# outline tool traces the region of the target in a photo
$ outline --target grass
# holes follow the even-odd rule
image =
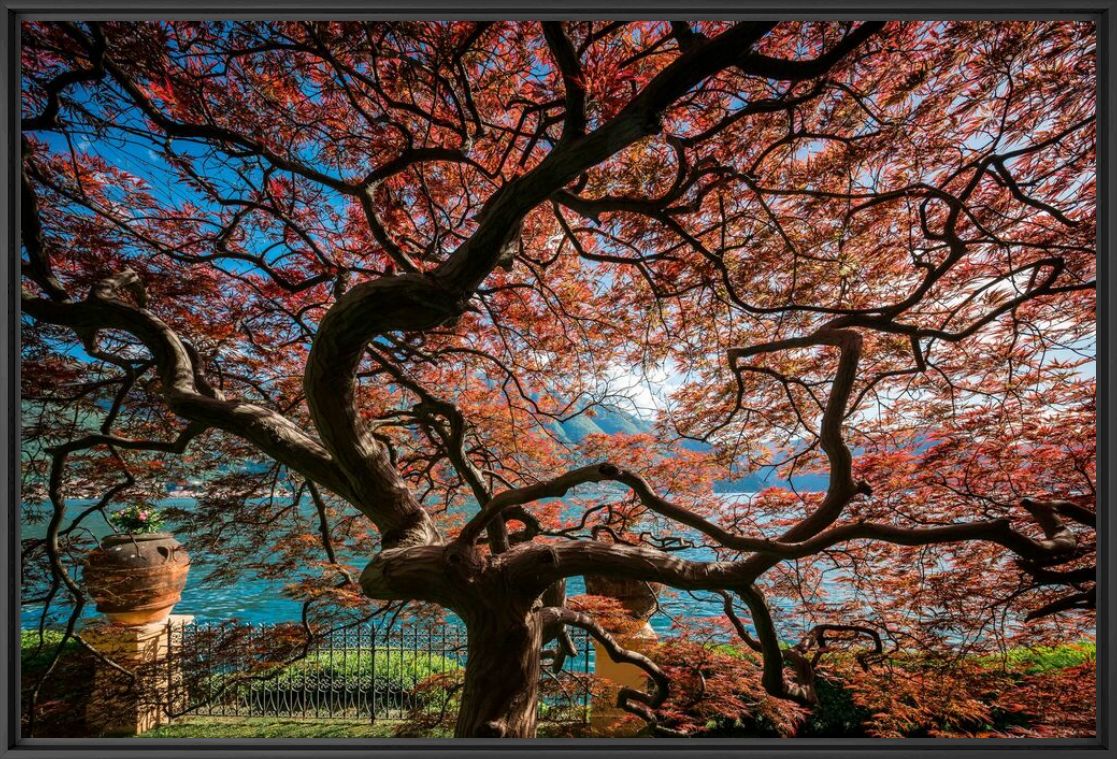
[[[407,723],[396,721],[379,721],[375,723],[357,720],[302,720],[267,718],[194,717],[181,719],[172,724],[156,728],[138,737],[143,738],[206,738],[219,739],[242,738],[394,738],[401,737],[401,730],[406,729]],[[559,736],[564,727],[558,725],[540,724],[539,737]],[[429,732],[420,737],[426,738],[452,738],[451,730],[443,729]]]
[[[181,719],[172,724],[156,728],[143,734],[140,738],[215,738],[219,739],[238,738],[378,738],[395,737],[402,723],[384,721],[378,722],[338,720],[322,721],[263,718],[213,718],[195,717]]]
[[[1004,653],[980,657],[979,662],[985,666],[998,668],[1002,666],[1008,670],[1030,675],[1039,674],[1080,665],[1096,659],[1096,641],[1083,640],[1078,642],[1061,644],[1054,646],[1025,647],[1010,649]]]
[[[974,657],[976,661],[983,666],[1031,675],[1077,666],[1096,659],[1096,642],[1091,640],[1077,641],[1050,646],[1019,647],[1010,649],[1001,654],[985,654]],[[714,649],[731,656],[742,659],[752,657],[752,652],[735,644],[717,644]],[[785,648],[790,646],[781,644]]]
[[[22,629],[21,634],[21,665],[25,673],[40,671],[49,664],[64,635],[61,631],[50,629],[45,629],[41,639],[37,630]],[[63,658],[79,650],[79,643],[70,637],[63,650]]]

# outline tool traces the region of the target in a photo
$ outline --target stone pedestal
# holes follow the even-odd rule
[[[647,674],[644,670],[633,664],[614,662],[601,644],[594,640],[595,660],[595,674],[610,681],[614,686],[607,695],[595,697],[592,704],[590,722],[593,733],[619,737],[624,735],[624,729],[618,729],[617,723],[629,714],[616,706],[615,698],[616,690],[625,686],[647,691],[649,685]],[[655,646],[658,637],[651,626],[646,622],[637,632],[623,637],[615,636],[619,644],[624,648],[646,654]]]
[[[166,621],[140,625],[121,625],[108,622],[99,622],[86,628],[81,635],[93,648],[124,669],[135,673],[133,678],[105,662],[97,660],[92,692],[86,711],[86,722],[91,734],[104,737],[137,735],[167,722],[167,712],[171,707],[181,676],[174,655],[180,639],[175,630],[194,620],[192,616],[172,615]]]

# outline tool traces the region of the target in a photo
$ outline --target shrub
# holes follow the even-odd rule
[[[862,737],[866,735],[864,724],[871,716],[870,712],[856,703],[851,692],[842,681],[825,676],[819,676],[816,682],[816,690],[819,701],[796,734],[799,737]]]
[[[362,681],[371,683],[375,675],[376,682],[389,682],[392,687],[401,691],[410,691],[419,683],[434,675],[463,669],[456,660],[449,657],[395,648],[376,649],[374,655],[364,652],[358,657],[356,650],[315,652],[284,667],[277,676],[277,681],[286,678],[310,677],[325,681]]]
[[[899,652],[863,671],[853,657],[835,652],[820,663],[816,685],[819,702],[800,723],[794,711],[780,706],[789,704],[765,696],[759,681],[759,663],[751,651],[738,644],[707,643],[703,649],[671,640],[664,643],[653,657],[672,675],[676,687],[660,713],[668,725],[682,727],[695,735],[758,736],[778,734],[802,737],[975,737],[994,736],[1077,737],[1093,735],[1095,645],[1094,641],[1011,649],[1003,654],[944,658]]]
[[[668,698],[658,711],[665,726],[697,736],[785,736],[794,734],[804,715],[803,710],[792,702],[771,697],[762,687],[760,660],[754,653],[738,645],[713,645],[680,637],[663,640],[649,656],[660,665],[673,682]]]
[[[1059,737],[1090,737],[1096,734],[1096,663],[1092,660],[1085,663],[1065,668],[1048,670],[1024,675],[1009,689],[997,695],[994,705],[1007,734],[1026,737],[1046,738]]]

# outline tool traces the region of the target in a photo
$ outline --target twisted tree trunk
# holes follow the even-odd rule
[[[492,603],[486,603],[465,619],[468,633],[468,655],[462,699],[455,731],[455,737],[535,737],[536,732],[542,625],[538,613],[522,603],[502,604],[502,599],[494,598]]]
[[[463,692],[455,732],[456,737],[531,737],[535,735],[544,623],[538,611],[543,607],[540,597],[552,582],[537,583],[510,576],[505,564],[481,555],[472,545],[456,542],[405,546],[380,552],[361,574],[360,582],[365,595],[378,600],[416,599],[438,604],[455,612],[465,624],[468,635],[468,654]]]

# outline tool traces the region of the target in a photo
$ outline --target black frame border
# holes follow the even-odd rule
[[[19,25],[23,19],[267,18],[486,19],[646,19],[693,18],[922,19],[1093,18],[1098,35],[1098,270],[1098,462],[1100,502],[1112,507],[1115,503],[1109,475],[1117,465],[1110,436],[1115,427],[1117,313],[1109,299],[1117,289],[1117,276],[1109,259],[1117,210],[1117,58],[1112,54],[1117,35],[1117,0],[783,0],[466,0],[331,0],[321,5],[301,0],[207,0],[187,6],[179,0],[0,0],[4,18],[0,30],[0,177],[0,230],[0,294],[4,304],[0,334],[0,414],[8,426],[0,440],[0,479],[5,520],[0,543],[0,578],[4,597],[0,609],[0,671],[5,687],[0,693],[0,758],[35,755],[44,759],[99,758],[155,753],[175,758],[293,759],[327,754],[338,759],[371,755],[420,759],[451,753],[474,756],[489,750],[511,755],[542,753],[549,759],[640,752],[652,757],[681,753],[692,759],[712,759],[746,751],[751,759],[842,757],[862,752],[926,759],[997,759],[1054,752],[1065,759],[1117,757],[1113,736],[1117,718],[1113,693],[1117,678],[1117,661],[1105,643],[1115,637],[1117,600],[1113,555],[1117,542],[1117,518],[1100,508],[1098,579],[1102,592],[1098,623],[1097,737],[1080,739],[266,739],[20,739],[19,651],[13,634],[19,617],[20,541],[18,511],[20,477],[19,310],[19,220],[15,170],[19,154]]]

